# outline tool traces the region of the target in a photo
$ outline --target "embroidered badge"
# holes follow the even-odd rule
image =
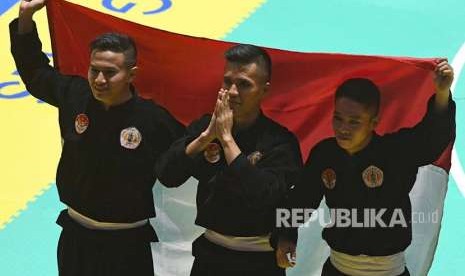
[[[204,156],[206,160],[210,163],[215,163],[219,161],[221,157],[220,156],[220,150],[221,150],[220,146],[216,143],[209,143],[204,151]]]
[[[336,174],[334,170],[330,168],[328,168],[323,171],[321,175],[322,180],[326,188],[331,189],[332,189],[335,187],[336,181]]]
[[[138,147],[141,142],[142,138],[142,136],[138,129],[134,127],[131,127],[124,129],[121,131],[120,138],[120,145],[128,149],[134,149]]]
[[[252,165],[255,165],[262,159],[263,155],[262,153],[258,151],[255,151],[253,152],[247,156],[247,158]]]
[[[377,167],[372,165],[371,165],[363,171],[362,176],[364,182],[367,187],[372,188],[378,187],[382,185],[383,181],[383,171]]]
[[[89,119],[87,115],[83,113],[80,114],[79,113],[75,119],[75,129],[78,134],[81,134],[85,132],[89,125]]]

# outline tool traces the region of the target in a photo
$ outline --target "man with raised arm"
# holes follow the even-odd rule
[[[137,53],[134,41],[125,34],[109,33],[97,37],[90,45],[90,61],[87,79],[77,76],[63,75],[51,66],[46,56],[41,50],[41,44],[32,18],[35,12],[44,7],[45,0],[23,0],[20,4],[20,15],[10,25],[11,49],[19,73],[29,92],[34,96],[58,108],[61,135],[64,142],[56,177],[60,199],[67,207],[58,217],[57,222],[62,228],[58,249],[58,269],[61,276],[75,275],[96,276],[134,275],[149,276],[154,274],[150,243],[158,240],[148,219],[155,216],[152,188],[156,180],[155,162],[174,140],[181,136],[184,129],[166,110],[151,101],[140,98],[132,84],[137,72]]]
[[[401,129],[396,132],[380,136],[374,130],[379,120],[380,92],[376,84],[369,79],[355,78],[346,80],[336,89],[332,124],[335,137],[325,139],[314,146],[290,194],[286,204],[288,214],[303,209],[311,212],[315,210],[324,196],[331,215],[331,223],[323,229],[323,237],[331,249],[330,256],[324,265],[322,275],[335,276],[353,275],[362,276],[385,276],[410,275],[405,262],[405,249],[410,245],[412,237],[412,210],[409,194],[415,182],[418,168],[433,163],[453,140],[455,133],[455,105],[449,92],[453,79],[453,70],[446,60],[438,60],[435,71],[435,93],[428,102],[426,113],[421,121],[413,127]],[[292,225],[292,217],[285,218],[279,214],[287,213],[279,210],[277,220],[281,226],[273,233],[272,242],[277,249],[276,253],[279,266],[284,268],[294,266],[292,260],[295,256],[298,225]],[[316,215],[324,215],[321,211]]]

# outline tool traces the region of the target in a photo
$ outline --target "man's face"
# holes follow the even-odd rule
[[[121,103],[130,96],[129,85],[132,81],[135,75],[136,67],[128,68],[125,63],[125,57],[123,53],[118,53],[110,51],[92,51],[88,75],[88,81],[94,97],[98,100],[109,106]]]
[[[359,103],[348,98],[341,97],[341,98],[336,99],[332,122],[333,128],[338,145],[349,153],[352,154],[361,150],[367,146],[371,139],[373,131],[377,124],[378,118],[373,114],[374,112]]]
[[[261,68],[254,63],[243,65],[228,62],[225,67],[222,87],[228,90],[230,107],[233,112],[234,123],[239,123],[247,121],[252,117],[256,115],[260,108],[260,104],[263,97],[266,95],[269,85]]]

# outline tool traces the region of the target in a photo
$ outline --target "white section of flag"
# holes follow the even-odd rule
[[[465,196],[465,173],[457,152],[455,145],[452,151],[452,157],[451,161],[452,163],[450,172],[463,196]],[[465,64],[465,43],[463,43],[461,47],[455,56],[451,64],[454,69],[455,78],[450,91],[454,94],[455,92],[455,88],[461,75],[462,70]]]

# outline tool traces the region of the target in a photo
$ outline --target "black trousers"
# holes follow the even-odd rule
[[[231,250],[215,244],[208,240],[202,235],[194,241],[192,248],[192,253],[195,258],[190,276],[285,276],[285,270],[278,267],[277,265],[274,251],[270,252],[250,252]]]
[[[131,276],[135,275],[142,276],[153,276],[154,274],[150,241],[157,241],[155,232],[149,223],[141,227],[125,230],[92,230],[82,226],[69,217],[66,210],[61,212],[57,222],[62,228],[57,251],[59,276]]]
[[[329,258],[328,258],[325,263],[323,267],[322,274],[320,275],[325,276],[349,276],[337,270],[332,264]],[[398,276],[410,276],[410,274],[407,268],[406,268],[403,274],[397,275]],[[395,275],[394,275],[392,276],[397,276]]]

